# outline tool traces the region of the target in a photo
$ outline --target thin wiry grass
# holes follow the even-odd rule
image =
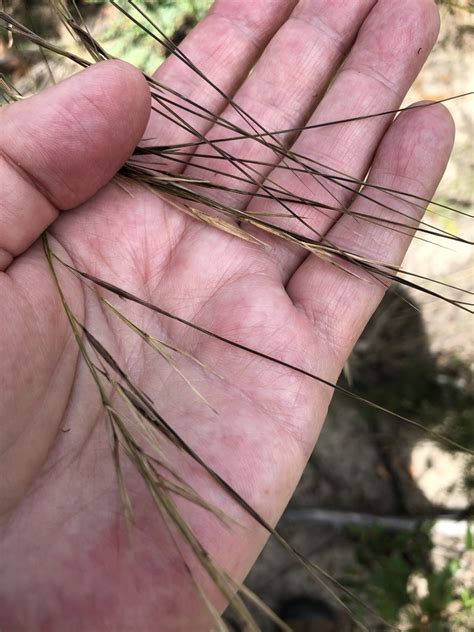
[[[133,181],[149,188],[177,209],[215,228],[263,247],[262,242],[241,227],[247,225],[288,242],[354,275],[386,286],[394,281],[445,301],[454,306],[473,313],[473,293],[381,261],[374,261],[333,245],[313,227],[304,215],[294,211],[291,205],[318,209],[322,213],[350,214],[362,222],[370,222],[404,234],[412,234],[416,228],[422,235],[467,243],[471,242],[423,221],[419,224],[396,206],[396,202],[407,201],[415,208],[423,208],[428,204],[437,209],[470,214],[408,192],[371,184],[290,150],[278,137],[292,137],[311,129],[377,117],[391,117],[410,108],[405,108],[291,129],[268,131],[208,79],[133,0],[128,2],[135,14],[111,0],[115,7],[217,91],[249,127],[249,131],[193,102],[174,90],[147,76],[155,112],[176,126],[189,132],[195,140],[182,144],[162,146],[144,143],[120,171],[120,182]],[[426,428],[421,422],[402,416],[301,368],[223,337],[146,301],[100,278],[66,264],[52,252],[44,234],[44,250],[67,316],[80,351],[101,397],[121,502],[129,536],[133,540],[133,509],[122,468],[122,458],[126,457],[140,474],[179,551],[180,539],[188,544],[203,569],[249,630],[259,630],[242,597],[253,602],[283,629],[289,629],[245,588],[236,584],[209,556],[189,527],[173,499],[179,497],[204,509],[229,526],[229,519],[197,494],[177,473],[164,455],[162,444],[168,441],[201,466],[230,497],[270,534],[326,588],[362,629],[366,629],[339,596],[338,591],[358,602],[381,620],[371,608],[314,563],[308,561],[274,529],[224,480],[193,451],[156,409],[149,395],[143,392],[92,332],[72,314],[55,271],[55,262],[67,268],[93,290],[97,287],[235,348],[296,372],[416,427],[459,449],[465,449],[452,440]],[[11,35],[23,37],[47,51],[67,58],[83,68],[110,57],[90,33],[79,13],[74,18],[63,2],[55,0],[52,4],[71,34],[84,47],[92,61],[45,40],[16,21],[4,11],[0,11],[0,21]],[[149,335],[105,298],[100,297],[103,305],[158,354],[187,385],[191,396],[196,396],[214,411],[212,406],[179,368],[172,354],[181,354],[208,370],[198,359],[175,345]],[[201,191],[217,191],[245,196],[250,195],[248,187],[253,187],[252,197],[275,202],[281,210],[274,213],[250,212],[229,205]],[[334,191],[335,186],[345,195],[358,196],[393,213],[398,219],[376,219],[363,213],[353,213]],[[281,162],[253,161],[232,155],[232,142],[249,139],[268,149]],[[307,197],[286,189],[269,177],[269,170],[289,171],[308,191]],[[183,558],[183,563],[218,630],[227,630],[224,622]],[[223,129],[224,137],[209,139],[186,120],[188,113]],[[195,170],[202,169],[202,177],[188,178],[169,169],[170,164],[181,165],[192,157]],[[406,277],[432,282],[443,288],[463,293],[463,300],[454,299],[428,287],[424,287]],[[311,188],[302,180],[306,175],[335,202],[329,205],[312,198]],[[0,88],[3,99],[9,103],[21,97],[10,82],[2,78]],[[292,218],[296,228],[289,230],[272,223],[271,218]],[[214,185],[205,177],[207,172],[226,177],[230,184]],[[198,159],[233,167],[233,174],[213,166],[200,165]],[[393,202],[381,203],[367,191],[381,191]],[[124,405],[126,415],[113,404],[114,396]],[[298,232],[298,226],[312,234],[311,238]],[[210,153],[201,151],[206,146]]]
[[[308,562],[240,496],[213,470],[208,466],[203,461],[169,425],[156,409],[150,397],[136,385],[102,344],[73,314],[62,291],[54,266],[54,261],[59,259],[51,252],[46,233],[43,237],[44,249],[62,302],[83,357],[98,387],[112,439],[112,451],[121,500],[129,534],[133,521],[133,509],[130,502],[120,464],[120,449],[135,466],[160,512],[182,536],[193,552],[202,566],[241,621],[247,625],[249,630],[258,630],[254,620],[238,595],[241,589],[249,598],[250,590],[239,587],[210,557],[187,524],[171,497],[177,495],[209,511],[227,525],[229,519],[199,496],[165,463],[150,455],[137,443],[129,429],[129,423],[113,404],[103,384],[103,378],[133,411],[134,416],[146,429],[149,425],[159,433],[151,435],[151,447],[161,453],[156,439],[161,435],[193,459],[225,490],[266,530],[272,535],[299,561],[304,565],[314,578],[321,582],[321,577],[329,579],[352,600],[360,601],[355,594],[343,587],[316,565]],[[322,584],[358,624],[361,629],[366,630],[365,626],[355,618],[354,614],[326,583]],[[167,470],[178,479],[179,484],[166,480],[156,469],[157,464]],[[267,616],[270,612],[255,595],[252,600]],[[83,340],[89,344],[97,359],[93,359]],[[281,621],[283,631],[289,628]],[[273,613],[272,620],[280,622]],[[107,302],[115,312],[119,311]]]
[[[211,144],[220,158],[231,164],[247,179],[247,183],[263,190],[268,199],[275,201],[294,219],[315,234],[317,243],[310,243],[308,239],[298,234],[249,217],[243,217],[244,213],[238,209],[233,209],[206,196],[198,195],[188,187],[183,187],[182,176],[159,170],[156,174],[150,166],[145,169],[134,164],[134,179],[143,181],[156,188],[170,193],[175,196],[199,203],[218,212],[233,216],[236,220],[254,225],[281,238],[286,239],[327,260],[324,244],[331,249],[331,261],[337,264],[336,257],[361,267],[373,278],[385,278],[390,283],[394,281],[406,286],[445,300],[462,309],[472,312],[473,303],[467,300],[455,300],[406,279],[401,275],[410,275],[408,271],[399,269],[397,275],[382,265],[375,265],[356,254],[344,251],[332,244],[289,206],[284,196],[290,193],[276,185],[281,190],[276,192],[268,185],[273,181],[267,177],[266,183],[262,185],[262,174],[244,160],[236,158],[198,132],[171,107],[161,93],[166,90],[195,108],[184,108],[196,115],[207,118],[215,124],[223,124],[245,138],[249,137],[248,132],[214,114],[153,79],[147,76],[154,102],[160,106],[152,108],[162,116],[198,137],[202,143]],[[246,113],[233,100],[226,97],[229,103],[256,132],[256,128],[261,129],[252,137],[284,158],[282,168],[289,168],[298,176],[298,171],[284,161],[292,160],[299,166],[301,171],[312,176],[321,187],[339,203],[336,207],[324,206],[340,213],[352,214],[322,182],[322,178],[387,210],[406,217],[402,211],[375,199],[361,189],[366,183],[334,169],[336,176],[313,169],[298,155],[286,149],[275,137],[275,133],[268,131]],[[151,31],[116,2],[110,2],[147,33],[180,59],[220,94],[225,97],[221,90],[199,71],[186,55],[179,50],[133,1],[129,0],[130,5],[146,18],[159,35]],[[68,17],[67,21],[95,61],[109,59],[107,54],[85,29],[74,23],[72,17]],[[410,235],[418,224],[412,218],[408,224],[386,219],[376,219],[359,212],[357,219],[380,225]],[[421,222],[419,232],[471,244],[468,240]],[[216,226],[216,221],[208,214],[191,207],[186,207],[196,218]],[[322,209],[320,203],[293,195],[291,202],[307,204]],[[399,199],[407,193],[379,187],[384,192]],[[315,164],[329,170],[330,168],[315,160],[310,160]],[[419,200],[433,205],[437,203],[419,197]],[[359,189],[350,187],[341,178],[359,187]],[[270,136],[273,143],[264,140],[262,135]],[[225,223],[221,227],[229,233],[229,225]],[[157,153],[148,147],[141,152]],[[178,108],[180,103],[171,101],[171,105]],[[173,180],[177,181],[177,188],[172,188]],[[128,164],[123,169],[127,174]],[[205,181],[202,186],[210,186]],[[461,288],[450,288],[457,291]],[[220,189],[226,190],[221,184]]]
[[[120,468],[120,460],[117,454],[120,446],[135,466],[161,512],[165,513],[190,546],[201,564],[240,619],[253,629],[254,623],[235,595],[237,584],[232,580],[233,587],[231,591],[223,585],[217,566],[201,546],[177,509],[171,498],[165,496],[165,491],[171,491],[199,506],[206,508],[223,521],[227,520],[218,510],[210,506],[182,481],[181,487],[174,484],[153,481],[149,472],[157,474],[155,467],[150,462],[156,462],[133,438],[126,421],[113,404],[103,385],[101,378],[106,380],[134,412],[134,419],[139,419],[141,424],[149,425],[161,436],[192,459],[242,508],[261,526],[281,544],[294,559],[304,566],[311,576],[323,586],[363,631],[367,629],[347,605],[327,583],[328,580],[334,587],[366,609],[383,623],[389,626],[373,609],[316,564],[307,560],[242,497],[218,474],[204,462],[201,458],[169,424],[156,409],[150,397],[138,387],[104,346],[73,314],[61,289],[54,265],[54,261],[62,262],[50,249],[46,233],[43,237],[44,249],[67,315],[80,349],[81,354],[89,368],[99,389],[110,430],[114,439],[113,443],[114,465]],[[124,509],[128,530],[131,524],[131,506],[124,485],[123,476],[119,469],[117,476],[121,500],[126,502]],[[99,365],[92,358],[85,344],[86,341],[97,357]],[[109,285],[100,283],[98,279],[96,285],[109,289]],[[254,603],[259,604],[258,598],[253,596]],[[227,584],[231,580],[225,574]]]
[[[65,262],[56,255],[52,254],[53,258],[80,277],[87,280],[121,298],[138,304],[167,318],[180,323],[205,335],[245,352],[305,376],[355,400],[411,425],[429,434],[438,440],[469,454],[474,455],[473,451],[452,441],[449,437],[441,435],[419,422],[389,410],[352,392],[337,384],[329,381],[300,367],[293,365],[275,357],[231,340],[196,324],[132,294],[98,277],[73,267]]]

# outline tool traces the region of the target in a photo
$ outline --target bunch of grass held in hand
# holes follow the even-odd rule
[[[296,80],[281,59],[262,70],[269,49],[284,41],[284,25],[295,2],[290,3],[258,42],[236,41],[237,54],[228,59],[228,73],[238,75],[234,82],[193,41],[199,42],[199,25],[182,47],[177,47],[137,1],[108,3],[170,55],[166,63],[154,77],[144,75],[151,94],[152,114],[145,136],[110,185],[110,212],[101,229],[89,203],[77,214],[80,230],[93,236],[97,253],[89,246],[62,249],[61,228],[42,234],[43,253],[100,409],[100,422],[92,433],[100,446],[105,436],[127,537],[132,552],[145,507],[152,503],[160,517],[161,531],[174,548],[172,559],[200,599],[217,630],[227,630],[219,612],[226,602],[250,631],[259,629],[247,605],[254,603],[283,630],[289,628],[240,582],[269,534],[274,537],[352,616],[362,630],[366,628],[347,607],[345,597],[358,598],[286,541],[273,527],[299,476],[314,443],[332,393],[338,391],[462,450],[464,446],[425,427],[423,421],[392,412],[335,382],[347,355],[387,288],[401,285],[450,304],[451,308],[473,313],[473,293],[407,270],[399,264],[411,239],[470,243],[423,218],[424,211],[470,214],[429,199],[444,167],[434,162],[413,175],[427,142],[418,135],[410,146],[410,120],[433,116],[441,106],[426,102],[401,110],[394,91],[381,86],[384,98],[335,103],[343,71],[329,82],[342,59],[341,51],[331,53],[327,69],[297,56],[291,62]],[[75,42],[70,50],[37,34],[0,10],[0,23],[14,43],[25,40],[42,48],[46,60],[57,54],[84,68],[111,59],[104,48],[91,34],[78,9],[56,0],[50,3]],[[251,548],[249,559],[226,565],[221,547]],[[81,285],[87,310],[78,310],[69,295],[68,274]],[[9,79],[2,78],[2,95],[6,104],[23,99]],[[254,108],[266,80],[275,94],[273,106]],[[315,83],[330,87],[303,105],[303,91]],[[286,104],[276,102],[286,84],[292,85]],[[211,556],[209,532],[223,543]],[[255,43],[261,51],[273,34],[274,40],[258,61],[255,57]],[[135,280],[146,255],[142,284]],[[387,104],[378,112],[373,103]],[[408,159],[396,156],[403,148]]]

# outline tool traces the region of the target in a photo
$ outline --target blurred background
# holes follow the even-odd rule
[[[336,395],[319,443],[280,525],[283,535],[309,558],[366,601],[382,618],[407,631],[426,632],[474,630],[474,532],[469,527],[474,514],[474,459],[430,439],[428,435],[376,411]],[[474,333],[469,314],[424,295],[398,290],[389,292],[356,347],[342,379],[345,386],[391,410],[421,421],[470,449],[474,449]],[[323,587],[313,582],[274,542],[269,543],[249,576],[246,584],[292,624],[295,630],[351,630],[355,626]],[[464,0],[441,2],[442,28],[438,44],[406,100],[406,104],[425,99],[442,99],[474,89],[474,3]],[[121,57],[151,73],[165,57],[165,51],[106,3],[77,1],[90,29],[110,54]],[[472,211],[474,186],[473,115],[474,97],[468,97],[447,104],[458,125],[455,152],[435,199],[464,211]],[[70,65],[43,53],[36,47],[18,40],[12,48],[8,33],[0,33],[0,72],[26,95],[72,72]],[[456,244],[416,242],[404,265],[413,272],[474,290],[474,265],[472,247]],[[209,8],[210,0],[143,0],[141,5],[177,44]],[[51,12],[48,0],[0,0],[0,5],[44,37],[64,42],[69,35]],[[430,218],[434,225],[474,240],[473,219],[438,209]],[[340,594],[371,630],[386,629],[356,603]],[[273,630],[272,624],[261,620],[262,630]]]

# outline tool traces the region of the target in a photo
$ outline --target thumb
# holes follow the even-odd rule
[[[100,63],[33,97],[3,108],[0,112],[0,184],[2,191],[0,202],[0,271],[5,270],[14,258],[26,250],[56,218],[60,210],[72,209],[92,196],[113,177],[130,155],[140,140],[147,124],[150,111],[150,93],[146,82],[142,75],[130,65],[116,61]]]

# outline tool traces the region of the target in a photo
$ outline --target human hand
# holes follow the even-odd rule
[[[62,259],[221,335],[299,366],[335,382],[354,344],[383,295],[383,288],[266,236],[267,250],[198,223],[138,186],[125,190],[110,180],[143,137],[156,137],[160,144],[187,142],[190,135],[150,116],[149,90],[141,75],[123,63],[107,61],[33,98],[0,111],[0,270],[0,455],[0,628],[7,630],[150,630],[169,630],[208,629],[207,615],[147,494],[132,471],[126,473],[137,522],[132,556],[128,552],[101,401],[69,327],[38,238],[48,227],[52,248]],[[198,67],[267,129],[278,130],[396,108],[416,76],[436,38],[439,18],[431,0],[356,0],[352,2],[258,0],[246,16],[238,0],[220,0],[182,46]],[[191,364],[182,370],[198,380],[200,390],[220,414],[214,415],[167,365],[156,360],[137,337],[132,336],[75,277],[62,268],[59,278],[71,308],[159,406],[161,413],[197,453],[271,523],[275,523],[291,495],[317,439],[332,392],[330,388],[167,322],[137,306],[127,306],[127,314],[145,330],[188,349],[220,376],[202,374]],[[304,132],[295,145],[299,152],[361,179],[371,167],[372,182],[431,198],[452,146],[453,125],[442,106],[405,112],[388,130],[386,117]],[[174,454],[181,472],[197,491],[243,524],[229,530],[209,515],[183,504],[183,512],[206,548],[235,578],[243,578],[263,545],[266,534],[193,464]],[[339,219],[305,207],[306,219],[334,244],[373,259],[400,263],[410,237],[345,215]],[[215,112],[221,112],[225,100],[172,57],[158,70],[157,79]],[[254,142],[233,142],[234,155],[275,162],[277,156]],[[225,197],[228,203],[272,213],[271,203],[261,204],[249,188],[247,196]],[[307,183],[286,172],[276,172],[271,179],[305,196]],[[356,197],[350,208],[379,216],[387,211]],[[193,125],[210,137],[223,135],[197,119]],[[420,210],[406,203],[401,208],[415,218]],[[229,106],[224,116],[245,125]],[[322,189],[315,192],[324,203],[330,195]],[[336,75],[337,67],[347,53],[346,67]],[[195,160],[185,173],[199,173]],[[282,216],[274,221],[293,228]],[[320,103],[327,84],[336,77]]]

